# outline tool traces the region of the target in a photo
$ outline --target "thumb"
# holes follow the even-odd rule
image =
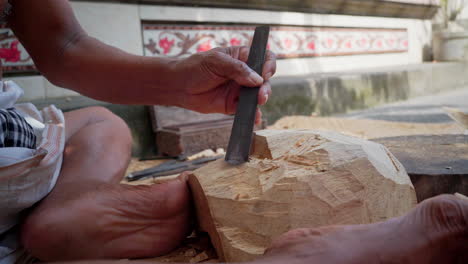
[[[235,59],[228,55],[220,52],[216,52],[217,55],[211,57],[213,61],[209,64],[212,65],[211,70],[218,75],[228,80],[233,80],[240,85],[250,87],[258,87],[262,85],[264,81],[262,77],[254,71],[244,62],[240,60]]]

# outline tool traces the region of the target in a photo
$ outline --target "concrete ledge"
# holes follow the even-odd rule
[[[353,110],[363,109],[386,103],[404,100],[414,97],[432,94],[465,86],[468,84],[468,63],[429,63],[423,64],[362,70],[356,71],[316,74],[293,77],[283,77],[272,79],[273,94],[267,105],[262,108],[265,116],[270,124],[282,117],[288,115],[310,115],[314,113],[321,115],[329,115],[343,113]]]
[[[310,13],[333,14],[361,15],[372,16],[427,19],[432,18],[437,11],[439,7],[438,1],[432,0],[395,0],[389,1],[385,0],[381,1],[369,0],[299,0],[278,0],[274,1],[262,0],[126,0],[123,2],[134,2],[138,3],[181,6],[199,6],[229,8],[238,8],[281,11],[289,11]],[[102,2],[116,0],[99,0]]]

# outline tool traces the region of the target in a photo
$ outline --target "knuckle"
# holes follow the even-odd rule
[[[217,50],[213,50],[213,51],[209,53],[212,58],[217,60],[224,59],[226,55],[223,51],[219,49]]]
[[[249,70],[248,66],[244,63],[240,61],[236,60],[235,63],[234,67],[233,67],[236,73],[240,75],[249,72]]]
[[[225,48],[221,47],[217,47],[210,50],[212,52],[221,52],[225,51]]]
[[[196,53],[191,55],[189,58],[196,61],[201,60],[205,57],[206,57],[206,53],[203,53],[199,52],[201,53]]]
[[[210,52],[200,53],[199,52],[200,56],[203,56],[203,60],[206,61],[211,62],[215,62],[219,57],[218,52],[216,51],[208,51]]]
[[[214,66],[215,67],[221,63],[224,59],[225,61],[225,54],[219,51],[214,50],[212,51],[206,52],[204,55],[204,61],[206,61],[210,66]]]

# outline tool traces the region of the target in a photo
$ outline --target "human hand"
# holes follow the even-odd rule
[[[215,113],[234,114],[236,111],[241,86],[252,87],[260,87],[258,98],[259,105],[264,105],[271,94],[271,86],[269,80],[274,74],[276,70],[276,60],[275,56],[272,52],[267,51],[262,76],[260,76],[247,66],[246,62],[248,58],[249,51],[249,47],[230,47],[228,48],[217,48],[209,51],[196,54],[184,59],[175,62],[174,67],[177,76],[181,76],[176,81],[178,89],[182,89],[182,99],[179,103],[182,107],[204,113]],[[261,112],[257,109],[256,123],[261,123]]]
[[[383,222],[374,224],[350,226],[333,226],[310,229],[293,230],[279,237],[266,252],[265,258],[258,263],[287,263],[291,264],[314,263],[344,264],[365,263],[402,263],[409,264],[442,263],[468,263],[468,200],[461,199],[451,195],[444,195],[424,201],[406,215]]]

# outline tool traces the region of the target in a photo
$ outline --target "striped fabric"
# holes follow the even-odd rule
[[[13,107],[8,109],[0,109],[0,148],[5,147],[18,147],[34,149],[36,146],[36,137],[33,129],[29,123],[27,123],[23,116],[18,113]]]
[[[0,264],[29,263],[29,259],[19,243],[19,236],[18,227],[21,220],[21,215],[24,210],[34,205],[46,196],[54,187],[60,172],[65,144],[65,120],[62,112],[53,105],[40,110],[30,103],[20,104],[15,104],[18,97],[22,95],[22,89],[11,81],[5,81],[2,90],[0,84],[0,109],[4,110],[14,108],[16,114],[20,114],[29,122],[30,118],[44,126],[39,134],[35,134],[38,142],[36,148],[14,147],[6,147],[0,148]],[[34,124],[30,122],[32,126],[36,128]]]

